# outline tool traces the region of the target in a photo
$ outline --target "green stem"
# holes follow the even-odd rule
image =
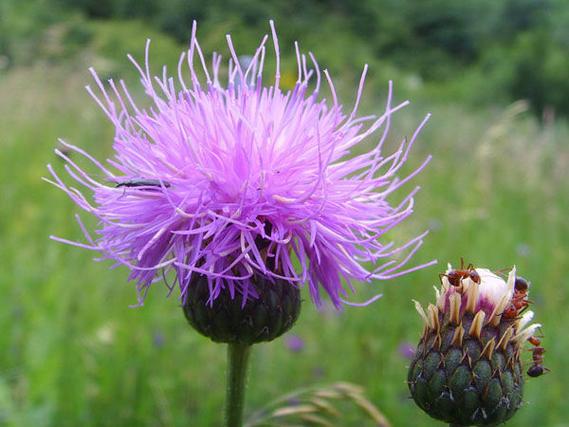
[[[251,347],[250,345],[237,343],[228,344],[228,364],[227,383],[226,406],[226,427],[242,427],[243,410],[244,402],[247,365]]]

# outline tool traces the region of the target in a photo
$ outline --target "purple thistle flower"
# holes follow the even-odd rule
[[[114,156],[108,160],[109,168],[78,147],[65,143],[55,152],[66,161],[65,171],[88,192],[89,196],[64,183],[49,164],[50,182],[68,194],[79,207],[98,218],[100,225],[94,238],[76,216],[87,242],[83,243],[52,237],[58,241],[93,250],[131,270],[130,279],[136,281],[140,305],[149,287],[172,271],[183,299],[196,276],[207,276],[211,304],[224,288],[245,300],[258,297],[251,280],[259,274],[271,279],[282,279],[296,285],[307,283],[312,300],[319,306],[324,292],[338,309],[344,303],[353,282],[390,279],[435,263],[405,267],[422,242],[426,232],[400,245],[383,241],[385,234],[412,214],[415,188],[396,205],[389,203],[389,196],[418,174],[430,160],[430,156],[415,170],[403,178],[397,177],[428,115],[408,140],[404,139],[392,154],[382,153],[393,114],[407,105],[408,101],[392,107],[392,85],[390,81],[385,112],[380,116],[357,117],[368,65],[363,70],[353,110],[345,111],[339,102],[328,70],[321,71],[313,54],[303,55],[295,42],[298,76],[294,89],[284,92],[279,87],[280,54],[275,29],[271,20],[272,39],[277,61],[273,85],[263,86],[262,80],[268,36],[264,37],[245,70],[241,66],[229,35],[227,41],[231,57],[228,62],[227,85],[220,82],[222,57],[214,53],[209,67],[198,42],[194,22],[189,50],[180,56],[176,79],[168,76],[165,66],[161,78],[150,74],[148,40],[143,67],[128,55],[140,73],[142,84],[153,105],[145,109],[136,105],[124,82],[109,80],[106,87],[91,68],[99,92],[86,88],[115,127]],[[87,158],[98,170],[92,176],[68,156],[72,151]],[[376,148],[362,154],[353,154],[354,147],[377,134]],[[332,93],[332,102],[318,97],[324,80]],[[103,181],[94,178],[103,174]]]

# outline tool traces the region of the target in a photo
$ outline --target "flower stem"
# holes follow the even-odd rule
[[[228,345],[228,363],[226,405],[226,427],[242,427],[243,410],[244,402],[247,365],[251,347],[250,345],[237,343],[232,343]]]

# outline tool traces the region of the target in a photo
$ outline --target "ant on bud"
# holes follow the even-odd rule
[[[518,318],[518,311],[516,307],[513,303],[510,303],[507,308],[503,311],[502,315],[504,319],[508,319],[512,320]]]
[[[532,358],[533,364],[528,368],[527,374],[531,377],[536,377],[540,376],[549,371],[548,368],[543,367],[543,362],[545,350],[541,345],[541,339],[535,336],[530,336],[527,341],[534,346],[534,347],[528,351],[532,351]]]
[[[465,268],[464,264],[464,260],[461,256],[461,265],[460,269],[454,269],[446,273],[441,273],[439,276],[442,281],[442,277],[446,277],[451,285],[455,287],[459,287],[463,279],[469,278],[475,283],[480,284],[481,280],[479,274],[475,269],[473,264],[471,263]]]
[[[502,312],[504,318],[509,319],[516,319],[523,311],[529,307],[530,303],[531,302],[527,299],[528,295],[529,283],[526,279],[520,276],[516,278],[514,284],[514,293],[511,302],[507,308]]]
[[[538,377],[549,371],[549,369],[543,366],[543,358],[544,360],[543,354],[545,353],[545,349],[542,347],[535,347],[529,351],[533,352],[532,353],[532,357],[533,363],[529,368],[527,372],[528,376],[533,377]]]
[[[514,294],[512,302],[516,307],[517,309],[522,311],[529,306],[529,302],[527,299],[528,294],[529,284],[527,280],[520,276],[516,278],[514,285]]]

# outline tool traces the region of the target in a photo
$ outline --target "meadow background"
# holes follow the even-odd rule
[[[124,78],[133,89],[139,81],[125,53],[141,58],[146,38],[152,38],[151,59],[157,73],[163,63],[174,65],[188,38],[192,18],[199,19],[199,38],[205,50],[225,52],[224,35],[231,31],[239,53],[248,55],[268,28],[268,18],[276,19],[284,60],[284,82],[295,80],[293,40],[299,40],[304,51],[311,50],[339,84],[343,102],[350,107],[364,62],[371,66],[363,107],[366,112],[381,112],[389,78],[394,80],[396,99],[411,99],[412,105],[397,114],[391,144],[410,133],[428,111],[434,115],[412,153],[409,170],[430,153],[435,156],[430,166],[413,182],[422,187],[413,217],[388,237],[401,240],[428,228],[432,230],[415,262],[439,259],[438,265],[389,282],[359,286],[358,301],[382,291],[386,296],[369,308],[318,312],[307,302],[293,333],[304,340],[304,348],[296,353],[287,348],[287,337],[255,347],[245,411],[250,412],[294,388],[343,380],[360,384],[395,426],[440,426],[411,403],[405,382],[408,361],[400,350],[418,340],[422,325],[410,299],[426,303],[434,299],[433,288],[448,261],[456,263],[461,256],[477,265],[499,270],[516,264],[520,273],[532,281],[531,298],[543,329],[549,375],[526,381],[524,405],[508,426],[569,426],[569,309],[569,126],[569,4],[562,0],[455,1],[385,0],[239,1],[127,0],[1,0],[0,5],[0,425],[13,427],[84,426],[220,426],[224,393],[225,351],[186,327],[177,299],[156,286],[142,309],[127,308],[136,301],[134,286],[127,283],[126,269],[109,270],[109,264],[92,262],[93,253],[51,242],[48,235],[81,238],[73,217],[77,210],[64,194],[42,181],[48,163],[63,168],[53,153],[59,136],[105,159],[111,152],[113,129],[83,87],[92,82],[86,68],[93,65],[103,77]]]

